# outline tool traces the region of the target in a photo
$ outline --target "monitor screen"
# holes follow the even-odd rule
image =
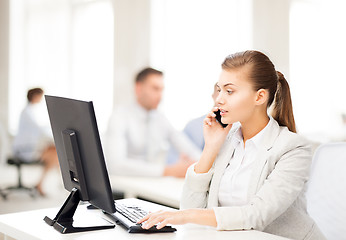
[[[65,98],[45,95],[45,97],[54,139],[65,189],[71,192],[74,189],[78,189],[79,198],[84,201],[88,201],[93,205],[109,213],[115,213],[115,207],[111,187],[105,162],[98,130],[96,119],[92,101],[88,102]]]

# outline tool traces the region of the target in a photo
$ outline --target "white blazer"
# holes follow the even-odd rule
[[[208,173],[198,174],[194,173],[194,164],[188,169],[185,181],[181,203],[181,209],[194,208],[205,208],[214,209],[218,230],[245,230],[254,229],[293,239],[325,239],[323,235],[313,221],[308,215],[306,209],[306,201],[305,197],[306,185],[308,179],[311,162],[311,151],[308,141],[296,134],[291,132],[285,127],[280,127],[274,119],[274,124],[266,131],[260,146],[257,162],[255,164],[248,190],[248,204],[243,206],[223,207],[218,207],[218,195],[220,182],[229,160],[233,153],[234,149],[231,144],[231,139],[237,128],[231,129],[212,167]]]

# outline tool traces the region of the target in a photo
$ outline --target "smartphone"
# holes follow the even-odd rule
[[[221,117],[220,110],[214,112],[216,115],[216,117],[215,117],[217,121],[218,122],[219,122],[222,127],[225,128],[229,125],[227,124],[223,124],[221,121]]]

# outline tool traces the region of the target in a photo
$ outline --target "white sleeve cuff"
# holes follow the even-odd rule
[[[242,213],[241,207],[214,207],[213,209],[214,211],[217,223],[217,230],[244,230],[243,214]]]

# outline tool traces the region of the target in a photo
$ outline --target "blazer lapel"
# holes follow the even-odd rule
[[[280,127],[277,122],[273,119],[274,120],[272,126],[271,126],[263,137],[263,140],[258,153],[258,157],[254,166],[253,171],[249,185],[248,194],[248,200],[254,195],[256,194],[259,187],[261,185],[260,182],[261,175],[266,165],[269,158],[271,148],[272,148],[274,143],[280,132]]]
[[[233,154],[235,149],[232,145],[231,143],[231,139],[234,133],[237,129],[236,127],[234,130],[233,128],[227,137],[227,138],[220,152],[215,161],[214,174],[211,182],[210,187],[208,202],[208,208],[217,207],[218,205],[218,195],[220,182],[226,168]]]

